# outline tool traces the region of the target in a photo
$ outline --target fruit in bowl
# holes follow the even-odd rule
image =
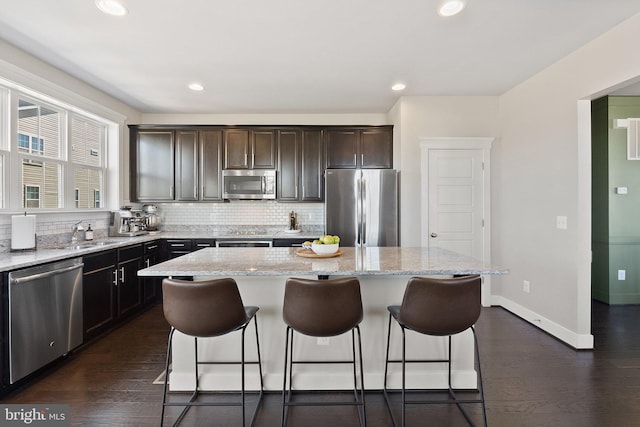
[[[311,250],[315,253],[319,255],[325,255],[332,254],[338,251],[340,238],[337,236],[327,235],[323,235],[318,239],[314,240],[311,245]]]

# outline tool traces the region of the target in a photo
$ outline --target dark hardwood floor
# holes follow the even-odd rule
[[[640,306],[611,307],[594,302],[593,311],[593,332],[595,336],[595,351],[576,351],[501,308],[484,308],[478,326],[489,426],[640,426]],[[87,347],[71,355],[37,380],[1,399],[0,403],[65,403],[70,405],[72,426],[159,426],[162,386],[152,382],[163,369],[168,328],[159,305]],[[292,408],[288,425],[309,427],[330,425],[336,427],[358,425],[355,410],[348,407]],[[408,425],[461,426],[467,425],[455,406],[434,406],[409,408]],[[188,426],[224,426],[239,425],[239,409],[192,408],[181,425]],[[370,392],[367,396],[367,422],[370,427],[391,426],[390,420],[380,392]],[[256,426],[277,426],[280,419],[280,394],[270,392],[265,397],[256,422]],[[478,410],[471,410],[475,417],[480,421]]]

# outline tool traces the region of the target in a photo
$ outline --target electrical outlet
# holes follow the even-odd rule
[[[329,344],[329,337],[317,337],[317,345],[322,346],[328,346]]]
[[[525,293],[529,293],[530,291],[530,282],[528,280],[524,280],[523,285],[523,290]]]
[[[622,280],[620,281],[626,280],[626,270],[618,270],[618,280]]]

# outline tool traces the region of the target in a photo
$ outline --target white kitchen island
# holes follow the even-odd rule
[[[356,276],[360,280],[365,318],[361,324],[365,376],[364,381],[366,389],[382,389],[388,318],[387,306],[401,303],[407,281],[411,276],[481,274],[507,274],[507,269],[486,265],[480,261],[438,248],[378,247],[359,248],[343,247],[341,255],[330,258],[308,258],[297,255],[298,248],[207,248],[140,270],[139,276],[181,277],[189,276],[196,280],[218,277],[232,277],[237,281],[244,304],[259,306],[258,321],[265,390],[281,390],[283,381],[285,326],[281,316],[285,282],[288,277],[319,277]],[[294,387],[298,389],[319,390],[352,389],[352,371],[348,365],[298,365],[294,370]],[[351,355],[350,334],[329,338],[328,343],[296,333],[296,359],[316,360],[344,360]],[[171,391],[193,390],[194,353],[193,338],[175,332],[173,340],[173,361],[169,379]],[[476,388],[472,334],[468,331],[454,338],[453,384],[455,388]],[[240,359],[240,332],[221,337],[198,340],[199,360],[227,361]],[[206,365],[200,368],[200,386],[202,390],[238,390],[240,385],[239,367],[236,372],[228,365]],[[446,387],[446,366],[442,364],[407,366],[407,387]],[[447,339],[440,337],[426,337],[408,331],[407,358],[444,358]],[[252,324],[247,330],[246,342],[247,360],[255,360],[254,329]],[[400,329],[392,322],[392,358],[400,356]],[[247,388],[258,388],[256,365],[247,365]],[[400,366],[396,364],[390,368],[389,387],[394,388],[400,385]]]

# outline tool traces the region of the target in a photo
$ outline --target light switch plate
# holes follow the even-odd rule
[[[560,229],[567,229],[568,225],[568,221],[567,216],[557,216],[557,228]]]
[[[616,187],[615,190],[616,194],[628,194],[628,188],[626,187]]]

